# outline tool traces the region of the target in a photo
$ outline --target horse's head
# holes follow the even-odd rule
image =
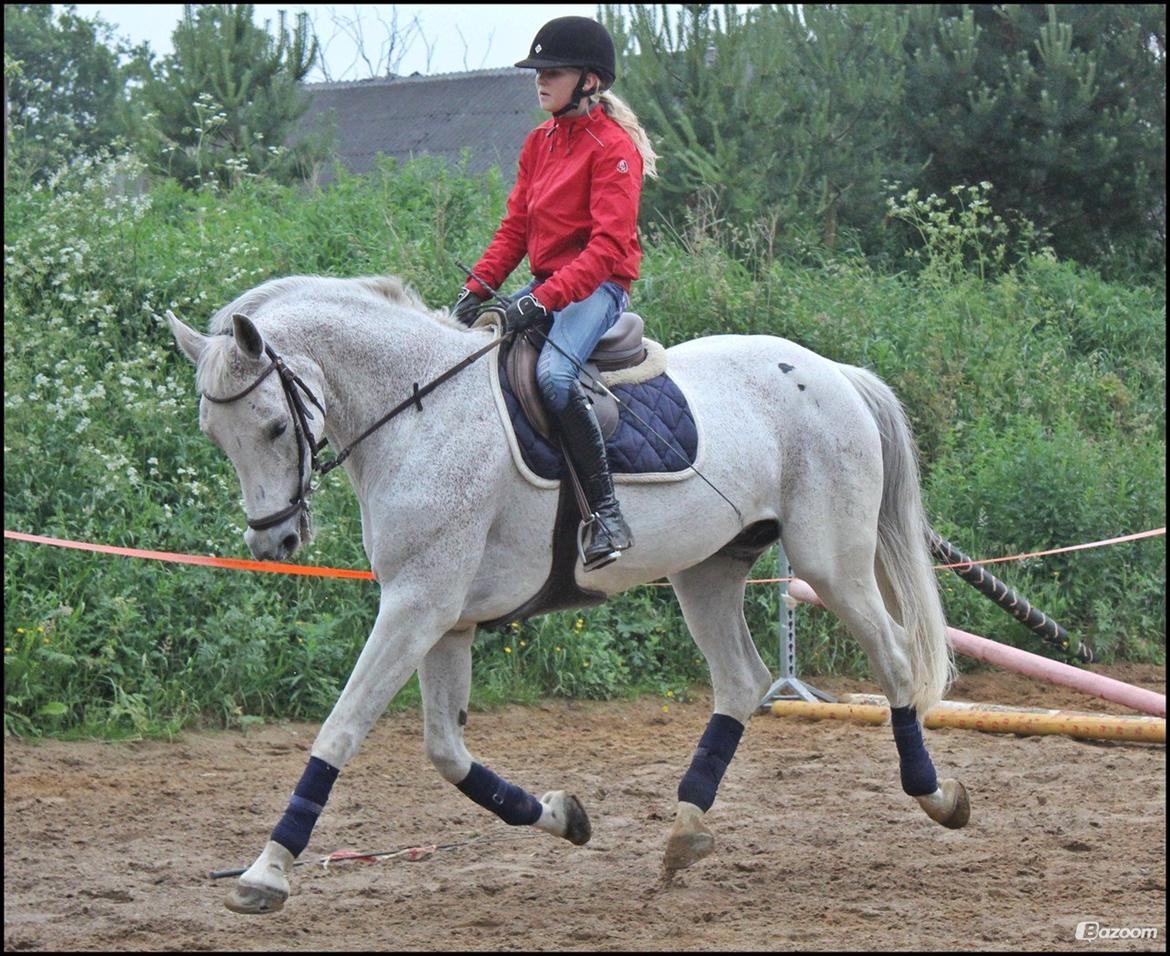
[[[304,368],[305,380],[290,370],[246,315],[233,314],[231,334],[206,336],[190,328],[168,310],[167,319],[179,347],[196,366],[201,397],[199,421],[202,432],[230,458],[241,484],[248,527],[244,538],[255,558],[283,560],[312,538],[308,498],[315,454],[320,447],[325,415],[317,397],[321,393],[320,382],[314,380],[315,369]]]

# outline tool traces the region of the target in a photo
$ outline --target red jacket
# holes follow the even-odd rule
[[[497,290],[527,254],[533,276],[545,280],[535,296],[547,310],[557,311],[594,293],[604,281],[611,280],[628,290],[633,279],[638,279],[641,250],[636,233],[643,169],[642,157],[626,132],[598,106],[584,116],[549,120],[530,132],[521,150],[516,183],[508,199],[506,215],[474,272]],[[489,294],[479,283],[469,279],[466,287],[485,298]]]

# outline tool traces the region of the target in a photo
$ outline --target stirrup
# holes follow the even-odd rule
[[[583,565],[584,571],[588,572],[605,567],[617,560],[621,554],[620,550],[614,549],[605,554],[597,556],[591,562],[586,559],[585,552],[585,536],[587,531],[600,520],[598,513],[592,513],[588,520],[582,520],[579,524],[577,537],[578,553]]]

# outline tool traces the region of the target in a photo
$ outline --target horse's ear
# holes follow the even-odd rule
[[[180,348],[193,364],[197,364],[208,340],[205,336],[188,326],[175,316],[171,310],[167,310],[166,318],[175,339]]]
[[[264,354],[264,342],[263,337],[250,318],[241,313],[233,313],[232,318],[234,326],[234,339],[238,347],[250,358],[257,359]]]

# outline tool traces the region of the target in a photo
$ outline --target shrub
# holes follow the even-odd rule
[[[189,192],[163,181],[139,196],[125,190],[142,172],[131,156],[78,161],[38,188],[5,191],[5,513],[9,529],[153,550],[238,555],[243,547],[238,483],[230,464],[199,432],[192,374],[159,318],[168,307],[196,326],[237,294],[271,277],[294,273],[400,275],[434,305],[451,302],[463,279],[451,259],[475,260],[504,212],[504,183],[428,161],[381,164],[365,177],[340,173],[329,191],[304,191],[250,178],[232,191]],[[711,332],[780,333],[841,362],[868,366],[887,379],[904,401],[920,442],[926,508],[939,531],[972,556],[988,557],[1100,539],[1165,524],[1165,314],[1159,289],[1110,283],[1082,268],[1037,254],[986,279],[963,269],[941,284],[910,273],[881,273],[855,255],[828,258],[759,249],[750,267],[734,259],[718,222],[697,216],[681,236],[650,231],[635,301],[653,337],[668,345]],[[5,542],[5,729],[21,733],[167,734],[200,721],[229,727],[267,716],[318,719],[327,712],[362,646],[377,611],[376,588],[353,582],[193,568]],[[473,699],[482,704],[557,694],[593,698],[646,690],[676,699],[707,674],[669,589],[640,588],[597,608],[547,617],[480,636],[475,648]],[[997,567],[996,573],[1110,659],[1164,660],[1164,548],[1156,540]],[[334,472],[315,498],[319,536],[300,559],[309,564],[364,567],[357,502]],[[866,673],[864,654],[827,613],[801,613],[798,643],[802,671]],[[1041,651],[1031,634],[945,572],[943,598],[956,625]],[[765,660],[776,666],[777,588],[750,586],[745,613]],[[774,578],[776,554],[768,553],[753,573]],[[416,705],[414,682],[397,697],[395,707]]]

